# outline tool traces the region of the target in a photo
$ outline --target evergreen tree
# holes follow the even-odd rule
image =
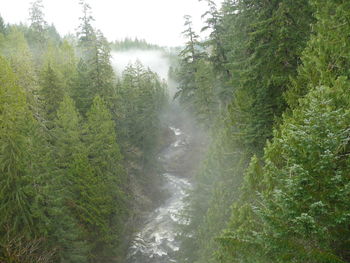
[[[86,154],[85,157],[81,137],[81,125],[79,116],[76,111],[73,101],[67,96],[65,96],[57,109],[57,118],[55,118],[53,132],[54,138],[52,154],[52,159],[54,164],[52,184],[50,188],[51,192],[50,205],[56,209],[50,209],[50,216],[54,222],[51,226],[50,240],[57,250],[56,256],[58,261],[63,262],[87,262],[88,243],[86,241],[85,224],[82,228],[82,223],[81,218],[88,214],[84,208],[88,207],[90,199],[81,200],[80,195],[88,190],[85,189],[92,186],[89,185],[92,176],[91,169],[88,164]],[[82,204],[86,202],[85,206]]]
[[[100,30],[94,30],[91,23],[94,19],[91,15],[91,7],[84,1],[80,1],[83,11],[83,17],[80,18],[81,22],[78,33],[79,42],[78,44],[83,62],[80,63],[80,73],[74,86],[79,90],[73,92],[73,97],[77,97],[82,96],[82,101],[78,102],[78,107],[83,106],[88,108],[79,108],[80,112],[86,115],[86,110],[91,106],[93,98],[98,95],[106,101],[110,110],[114,112],[116,95],[115,85],[116,84],[114,71],[110,61],[111,57],[111,50],[108,42]],[[80,77],[84,78],[88,77],[88,81]],[[86,70],[85,74],[82,70]]]
[[[194,79],[196,83],[197,88],[192,103],[194,107],[194,112],[196,117],[199,122],[203,124],[207,127],[211,127],[216,121],[217,117],[220,113],[219,112],[219,95],[217,89],[219,82],[216,81],[216,78],[212,64],[208,64],[205,60],[200,60],[197,64],[197,71],[195,74]]]
[[[232,98],[233,89],[229,82],[231,78],[231,74],[228,65],[228,50],[226,50],[225,42],[226,34],[227,34],[223,20],[224,13],[218,10],[215,2],[211,0],[204,0],[207,2],[209,10],[204,13],[201,17],[206,19],[205,22],[206,25],[202,28],[201,32],[210,31],[209,35],[208,40],[204,41],[203,45],[209,50],[209,60],[213,66],[213,70],[215,71],[215,77],[217,80],[216,87],[218,95],[219,101],[221,103],[221,107],[224,108],[231,102]]]
[[[4,21],[1,15],[0,16],[0,34],[1,34],[5,35],[6,33],[6,26]]]
[[[84,60],[80,59],[77,65],[77,73],[74,79],[74,80],[71,92],[72,93],[72,97],[75,101],[77,106],[77,108],[82,115],[85,116],[91,104],[92,92],[90,88],[90,82],[88,72],[88,67]]]
[[[297,107],[299,98],[304,96],[314,87],[322,85],[332,85],[337,77],[342,76],[350,77],[348,71],[349,66],[347,58],[346,60],[349,41],[344,35],[347,30],[347,20],[349,16],[346,12],[348,5],[342,1],[336,4],[329,2],[321,3],[318,1],[312,1],[314,9],[316,9],[315,16],[319,22],[314,27],[314,31],[317,33],[312,36],[303,54],[302,60],[303,64],[298,68],[298,75],[294,78],[289,90],[287,91],[286,96],[288,102],[291,108]]]
[[[93,50],[89,59],[87,59],[91,89],[93,95],[99,95],[105,100],[108,105],[110,109],[113,109],[113,104],[115,97],[115,74],[110,61],[111,57],[111,51],[108,42],[99,29],[96,33],[96,38],[93,44]]]
[[[253,153],[259,151],[261,153],[267,139],[272,137],[272,128],[276,120],[280,117],[286,106],[282,96],[288,87],[290,76],[295,76],[297,67],[300,62],[300,57],[309,35],[312,18],[308,1],[301,0],[299,1],[271,1],[267,2],[251,1],[240,1],[238,5],[234,4],[231,16],[237,16],[235,27],[243,25],[236,37],[241,39],[239,43],[243,48],[237,51],[237,59],[233,56],[231,64],[235,66],[231,71],[237,71],[238,77],[234,82],[235,88],[233,104],[236,112],[232,117],[242,132],[242,139]]]
[[[17,27],[12,27],[5,39],[2,50],[4,55],[9,61],[14,71],[18,78],[18,83],[26,92],[28,102],[34,111],[37,111],[37,103],[36,99],[37,87],[38,83],[36,74],[34,66],[34,61],[26,40],[24,35]]]
[[[45,158],[45,150],[46,146],[40,138],[44,135],[39,130],[39,126],[33,117],[26,102],[26,97],[24,91],[18,86],[16,78],[9,65],[5,59],[0,58],[0,146],[0,164],[1,174],[0,179],[1,183],[0,196],[0,231],[1,235],[0,250],[0,258],[4,258],[5,262],[12,259],[8,257],[14,257],[12,262],[20,262],[17,256],[10,254],[16,250],[21,250],[23,257],[34,257],[33,262],[40,257],[35,250],[29,251],[30,247],[26,247],[24,243],[32,244],[36,243],[45,254],[45,244],[34,241],[38,238],[45,238],[47,229],[45,222],[47,222],[45,202],[45,197],[47,196]]]
[[[57,110],[58,110],[60,103],[63,99],[64,93],[63,86],[61,80],[58,75],[57,71],[54,69],[50,63],[48,63],[43,70],[41,76],[40,90],[40,94],[41,104],[43,108],[45,117],[48,122],[48,127],[52,129],[52,124],[51,122],[55,119]]]
[[[30,25],[33,30],[39,33],[43,33],[46,27],[47,27],[47,23],[44,18],[43,7],[42,0],[35,0],[32,4],[29,11],[30,11],[30,18],[31,25]]]
[[[203,124],[210,126],[214,121],[218,108],[218,99],[216,89],[216,78],[214,74],[213,66],[207,62],[206,55],[202,50],[202,46],[198,39],[199,36],[194,33],[190,15],[185,17],[185,23],[186,29],[183,33],[188,40],[184,49],[180,53],[180,65],[176,74],[176,78],[179,84],[177,88],[178,90],[174,97],[179,99],[182,105],[190,112]]]
[[[182,33],[187,40],[186,45],[184,49],[180,54],[183,58],[185,62],[192,63],[194,64],[196,61],[200,56],[200,52],[198,52],[199,40],[198,41],[199,36],[194,32],[193,25],[191,16],[187,15],[183,17],[185,20],[184,25],[186,28]]]
[[[209,10],[204,13],[201,17],[206,19],[205,22],[206,25],[202,28],[202,32],[209,30],[211,31],[209,34],[209,39],[205,42],[205,46],[211,48],[210,55],[210,59],[213,64],[217,74],[227,73],[226,77],[230,77],[230,73],[225,67],[228,62],[227,55],[226,56],[227,51],[225,50],[224,45],[225,30],[223,27],[223,23],[222,21],[223,17],[223,13],[218,10],[215,2],[211,0],[204,0],[207,2]]]
[[[30,4],[32,5],[29,10],[29,19],[31,23],[26,35],[28,40],[29,45],[34,55],[36,67],[41,65],[40,61],[48,41],[47,30],[47,23],[44,17],[43,7],[42,0],[36,0]]]
[[[96,178],[96,184],[99,188],[97,193],[99,214],[99,223],[94,225],[89,237],[93,240],[93,245],[91,253],[95,262],[106,262],[116,256],[120,252],[117,250],[123,231],[123,220],[126,215],[126,210],[125,206],[126,197],[124,192],[125,178],[125,172],[122,166],[122,157],[116,139],[115,128],[115,124],[111,117],[111,115],[103,100],[97,96],[94,100],[93,104],[87,115],[86,133],[84,141],[88,156],[89,163]]]
[[[78,3],[82,6],[83,16],[79,18],[81,22],[78,29],[79,30],[77,34],[79,40],[79,44],[81,51],[81,56],[85,58],[89,55],[91,43],[94,39],[95,31],[93,28],[92,24],[91,24],[94,19],[92,16],[91,11],[91,7],[83,0],[82,0]]]
[[[74,86],[76,75],[77,77],[77,60],[74,49],[73,45],[66,40],[63,40],[63,41],[59,48],[59,53],[60,55],[58,68],[62,76],[62,78],[64,82],[64,90],[72,96],[72,87]]]

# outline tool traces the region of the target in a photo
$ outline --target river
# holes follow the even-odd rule
[[[175,135],[175,141],[160,153],[159,160],[163,165],[165,169],[164,175],[165,181],[164,186],[169,194],[168,199],[164,201],[162,205],[154,210],[146,219],[140,231],[135,236],[128,251],[128,263],[164,263],[177,262],[175,258],[175,254],[179,249],[180,244],[176,238],[179,224],[186,224],[181,219],[180,214],[184,207],[184,199],[187,195],[187,190],[192,186],[188,179],[179,175],[176,170],[176,165],[181,165],[178,160],[184,157],[188,148],[188,137],[179,129],[170,126]]]

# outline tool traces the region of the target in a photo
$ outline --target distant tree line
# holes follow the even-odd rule
[[[136,36],[134,39],[130,38],[126,38],[122,40],[116,40],[112,42],[111,43],[111,47],[112,49],[117,51],[132,50],[158,50],[163,48],[157,45],[148,43],[145,39],[138,39]]]

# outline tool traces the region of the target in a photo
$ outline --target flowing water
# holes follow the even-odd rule
[[[184,157],[188,146],[187,137],[181,130],[171,127],[170,128],[174,131],[176,138],[175,142],[165,149],[159,156],[159,160],[164,166],[166,171],[163,175],[165,179],[164,186],[169,193],[169,198],[163,204],[150,214],[140,232],[136,234],[131,246],[129,250],[128,263],[163,263],[176,262],[174,255],[179,249],[179,241],[176,240],[177,229],[179,224],[185,224],[179,215],[185,204],[184,199],[187,191],[191,186],[190,182],[185,178],[178,175],[175,167],[179,165],[178,160]]]

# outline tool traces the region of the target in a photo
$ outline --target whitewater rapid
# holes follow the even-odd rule
[[[185,200],[188,190],[192,187],[188,179],[178,175],[174,165],[179,159],[185,155],[188,146],[187,141],[187,137],[179,128],[169,127],[174,132],[176,140],[159,155],[159,160],[164,166],[166,171],[163,175],[165,182],[163,186],[169,194],[169,198],[163,202],[161,206],[157,208],[149,215],[140,231],[135,235],[128,252],[128,263],[163,263],[176,262],[175,253],[179,250],[180,244],[176,237],[179,225],[188,223],[181,218],[181,213],[185,205]]]

